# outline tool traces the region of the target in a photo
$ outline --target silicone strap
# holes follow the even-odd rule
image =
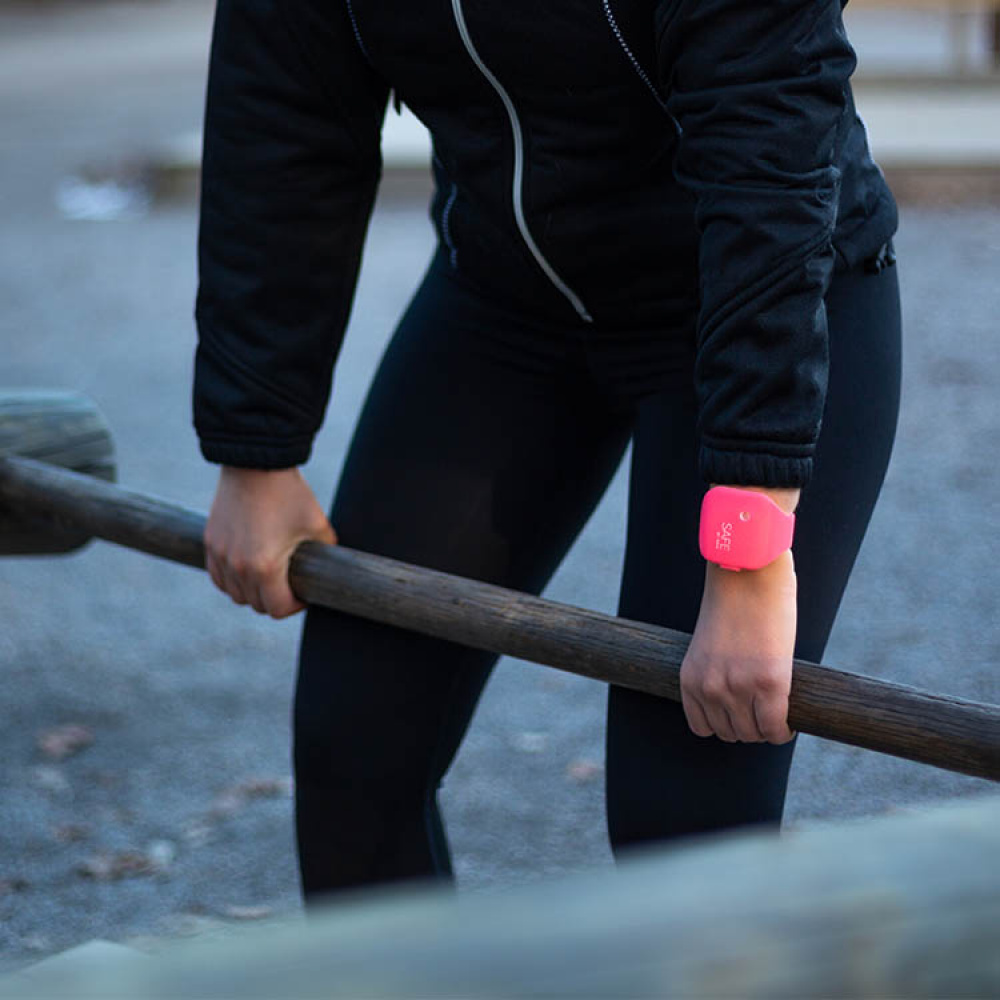
[[[732,487],[718,486],[708,490],[703,499],[699,540],[702,556],[728,570],[758,569],[772,562],[791,546],[794,533],[795,515],[784,512],[776,502],[763,492]]]

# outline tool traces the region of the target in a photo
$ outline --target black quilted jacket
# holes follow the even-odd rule
[[[809,481],[827,386],[828,357],[823,296],[835,269],[854,266],[878,252],[896,230],[896,205],[870,155],[848,82],[856,61],[844,31],[839,0],[218,0],[206,105],[193,413],[203,455],[211,462],[266,469],[303,464],[324,416],[381,167],[380,130],[391,90],[411,107],[433,133],[436,188],[432,214],[445,254],[463,280],[556,321],[628,329],[686,315],[697,344],[695,376],[699,402],[700,468],[706,482],[801,487]]]

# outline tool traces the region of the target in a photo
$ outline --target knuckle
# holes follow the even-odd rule
[[[697,675],[704,671],[709,665],[709,661],[705,655],[692,644],[688,648],[683,659],[681,669],[682,675],[686,673],[691,676]]]
[[[756,683],[757,689],[767,694],[773,694],[778,693],[784,688],[784,678],[781,672],[773,668],[761,671],[757,676]]]
[[[260,579],[268,579],[280,574],[280,564],[278,560],[271,556],[262,555],[254,558],[250,565],[250,569],[254,576]]]
[[[700,689],[704,696],[710,700],[715,701],[723,701],[728,691],[728,686],[724,678],[719,673],[712,673],[703,678]]]
[[[731,692],[738,697],[744,700],[748,700],[759,688],[755,678],[749,673],[738,671],[730,675],[728,679],[728,687]]]

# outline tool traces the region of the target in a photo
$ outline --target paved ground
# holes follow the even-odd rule
[[[289,794],[288,719],[298,620],[274,624],[228,602],[200,574],[103,544],[67,558],[0,560],[0,670],[5,708],[0,748],[0,971],[95,937],[141,942],[298,907]],[[106,60],[88,31],[95,21],[72,8],[43,32],[35,16],[3,8],[0,20],[0,386],[69,387],[90,393],[116,428],[122,482],[206,510],[216,473],[200,459],[189,419],[196,215],[189,201],[160,205],[147,215],[116,222],[70,222],[56,208],[57,185],[71,170],[110,151],[129,152],[192,128],[200,113],[203,37],[192,25],[190,3],[101,8],[126,33],[139,15],[162,45],[125,46],[105,22]],[[999,702],[1000,618],[997,614],[1000,414],[999,285],[1000,209],[984,207],[950,212],[907,209],[898,241],[906,312],[904,398],[896,453],[825,660],[831,664],[967,698]],[[603,826],[601,760],[602,690],[595,684],[506,660],[492,682],[444,794],[461,886],[468,891],[611,863]],[[336,392],[307,475],[324,503],[330,495],[360,399],[392,324],[427,259],[432,237],[422,201],[398,197],[384,200],[375,219],[353,321],[338,369]],[[791,779],[788,822],[880,813],[935,799],[987,793],[986,783],[803,737]],[[608,611],[614,610],[625,520],[624,468],[548,591],[550,597]],[[89,727],[94,743],[58,763],[35,744],[39,733],[67,722]],[[144,860],[156,870],[115,880],[108,869]]]

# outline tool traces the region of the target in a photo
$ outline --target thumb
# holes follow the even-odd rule
[[[322,530],[315,536],[315,540],[327,544],[334,545],[338,543],[338,537],[335,530],[328,520]]]

